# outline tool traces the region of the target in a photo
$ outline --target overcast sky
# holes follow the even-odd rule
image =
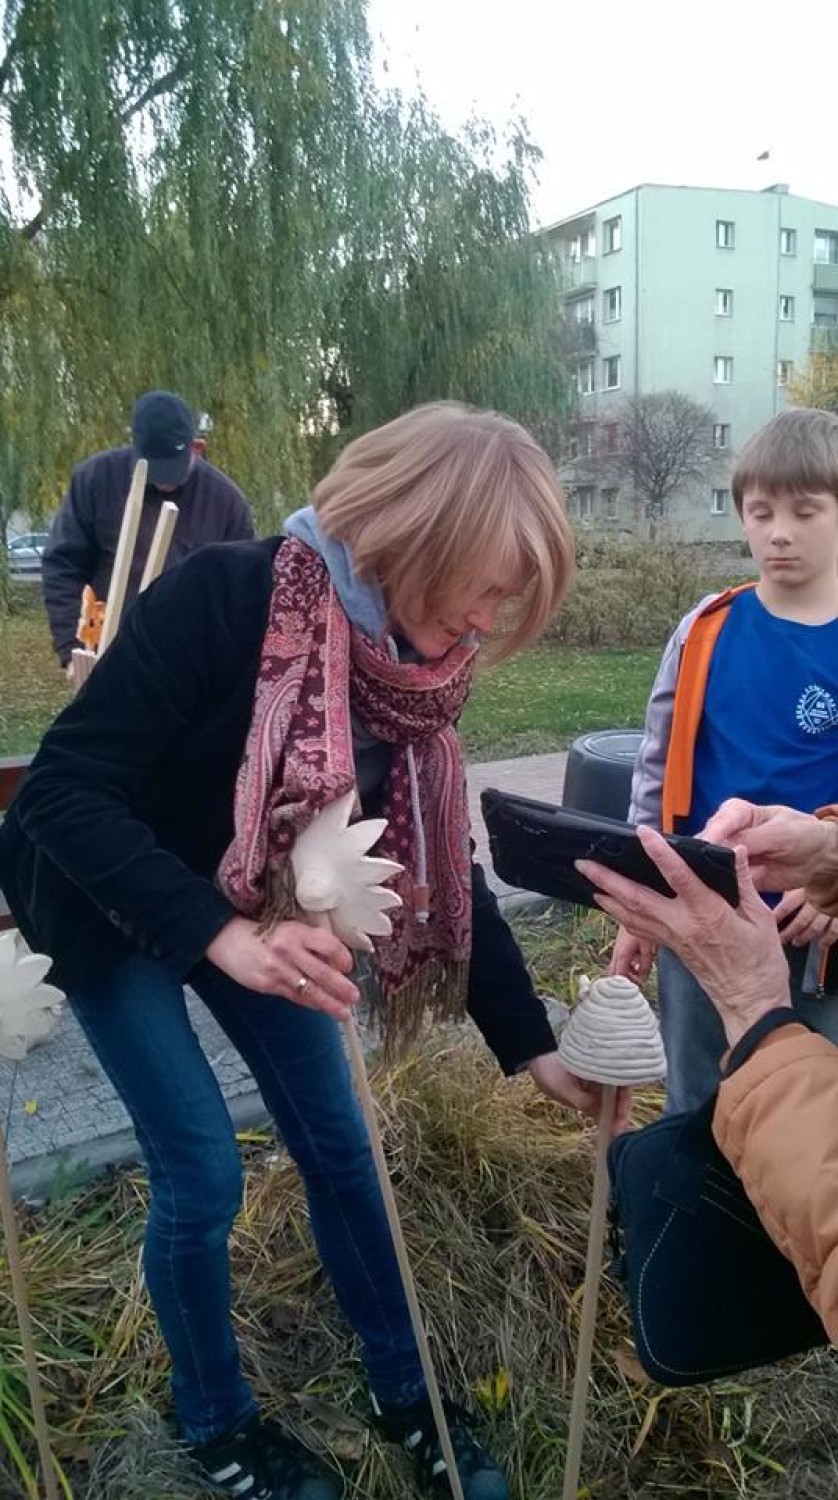
[[[380,69],[386,60],[388,81],[410,91],[418,78],[448,127],[457,127],[475,110],[501,127],[514,112],[522,113],[545,157],[535,201],[536,221],[546,224],[642,181],[756,188],[787,181],[794,193],[838,204],[838,3],[834,0],[797,0],[792,4],[770,6],[766,0],[705,0],[691,7],[674,0],[564,0],[390,0],[370,0],[369,15]],[[757,155],[770,149],[769,163],[757,163]]]

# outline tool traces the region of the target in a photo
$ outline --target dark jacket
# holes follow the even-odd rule
[[[232,834],[235,780],[248,731],[272,581],[272,563],[279,541],[207,547],[164,576],[137,600],[85,687],[50,728],[0,832],[0,886],[29,945],[53,958],[55,982],[71,990],[75,976],[100,971],[136,947],[147,952],[185,979],[234,910],[212,881]],[[534,991],[518,949],[478,866],[474,866],[474,935],[468,1008],[506,1071],[555,1046],[544,1008]]]
[[[89,583],[100,600],[106,598],[134,463],[132,448],[126,447],[96,454],[76,467],[68,490],[52,522],[42,564],[42,590],[54,646],[62,666],[68,663],[76,638],[82,590]],[[171,566],[207,543],[248,539],[254,535],[249,505],[237,487],[226,475],[201,458],[196,458],[184,484],[167,495],[147,485],[126,598],[130,601],[137,591],[162,503],[169,499],[180,507],[166,566]]]

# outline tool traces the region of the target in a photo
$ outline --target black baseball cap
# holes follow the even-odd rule
[[[132,420],[132,433],[135,458],[145,458],[149,464],[148,479],[150,484],[178,486],[184,482],[189,472],[196,429],[194,416],[185,402],[175,394],[167,391],[149,391],[139,397],[134,406]]]

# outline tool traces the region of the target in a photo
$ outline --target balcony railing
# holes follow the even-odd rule
[[[838,292],[838,263],[826,263],[816,262],[813,267],[813,291],[818,292]]]
[[[572,328],[572,336],[574,351],[580,353],[593,353],[596,348],[596,325],[592,322],[586,323],[573,323]]]
[[[584,288],[593,288],[596,284],[596,258],[591,256],[585,256],[580,260],[572,260],[568,257],[562,260],[562,275],[566,292],[577,292]]]

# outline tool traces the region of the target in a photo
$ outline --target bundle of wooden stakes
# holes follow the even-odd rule
[[[135,467],[121,525],[111,580],[106,601],[99,601],[88,584],[83,591],[81,611],[77,634],[83,645],[74,649],[72,655],[72,682],[76,691],[90,674],[98,658],[116,636],[122,613],[135,551],[147,480],[148,466],[146,459],[139,459]],[[141,593],[162,572],[169,549],[179,513],[177,505],[170,501],[163,501],[139,587]]]

